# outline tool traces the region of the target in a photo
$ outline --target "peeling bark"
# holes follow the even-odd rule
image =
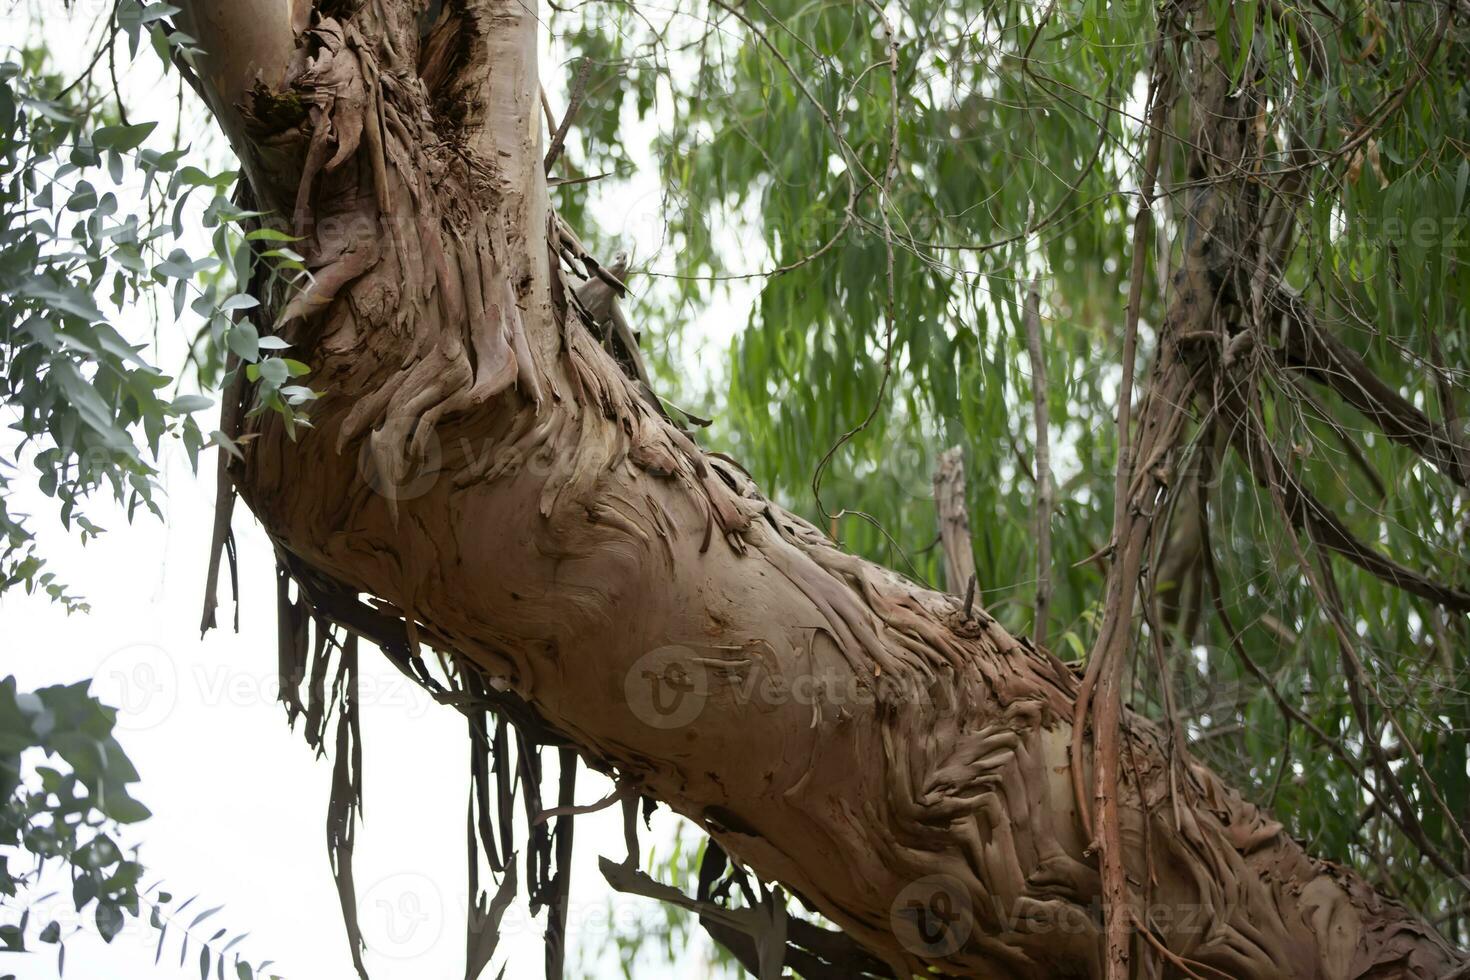
[[[1071,726],[1079,679],[1049,652],[1011,635],[986,614],[838,549],[816,528],[765,499],[742,470],[701,450],[641,396],[570,301],[567,236],[547,202],[537,92],[534,10],[515,0],[457,0],[425,31],[407,0],[306,4],[300,0],[193,0],[193,28],[213,52],[203,79],[258,198],[297,235],[315,281],[299,295],[267,297],[279,333],[305,355],[323,397],[294,442],[269,412],[249,420],[245,461],[229,470],[243,498],[292,561],[370,595],[406,624],[406,638],[477,664],[488,686],[524,702],[591,763],[698,822],[729,852],[836,923],[900,976],[928,970],[1004,979],[1102,975],[1101,878],[1072,793]],[[1133,937],[1138,974],[1258,978],[1442,977],[1463,961],[1427,926],[1345,869],[1312,858],[1274,821],[1192,761],[1173,817],[1164,738],[1148,723],[1125,713],[1118,803],[1120,856],[1150,938]]]

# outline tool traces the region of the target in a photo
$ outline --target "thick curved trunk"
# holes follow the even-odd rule
[[[534,14],[517,0],[461,0],[431,29],[404,0],[328,5],[313,15],[304,0],[195,0],[192,27],[215,57],[203,73],[218,115],[244,161],[258,200],[284,218],[316,276],[309,291],[273,303],[280,331],[314,367],[314,427],[291,440],[275,415],[257,416],[235,483],[275,540],[307,564],[395,607],[420,642],[472,659],[495,685],[523,698],[595,763],[703,825],[731,853],[795,892],[899,971],[1024,978],[1097,975],[1101,965],[1100,877],[1076,813],[1068,750],[1077,679],[1065,665],[960,603],[834,548],[819,531],[765,500],[738,467],[702,452],[641,395],[580,319],[560,256],[568,247],[548,204],[540,157]],[[1157,962],[1162,974],[1241,977],[1443,976],[1460,961],[1433,931],[1343,869],[1312,859],[1272,821],[1198,765],[1189,770],[1176,823],[1161,739],[1136,718],[1125,741],[1122,831],[1138,920],[1134,963]]]

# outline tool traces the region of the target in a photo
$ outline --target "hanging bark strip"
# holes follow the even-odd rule
[[[1108,937],[1136,922],[1160,968],[1255,980],[1391,974],[1411,945],[1420,976],[1453,972],[1464,960],[1415,918],[1347,871],[1312,858],[1276,824],[1198,764],[1178,783],[1181,825],[1155,814],[1170,789],[1166,739],[1122,708],[1113,675],[1126,653],[1134,591],[1164,470],[1198,366],[1164,343],[1141,413],[1118,541],[1106,681],[1097,691],[1100,770],[1103,738],[1125,747],[1129,780],[1100,779],[1107,896],[1069,779],[1088,779],[1083,753],[1067,755],[1081,694],[1076,676],[1044,649],[1011,635],[987,614],[833,547],[820,530],[768,500],[739,467],[705,452],[650,404],[573,304],[569,236],[547,200],[536,62],[536,9],[517,0],[458,0],[424,39],[416,3],[312,4],[298,0],[191,0],[187,29],[209,52],[200,75],[262,208],[297,230],[313,286],[266,309],[322,389],[310,429],[292,436],[270,412],[249,418],[236,487],[279,547],[306,611],[380,643],[397,667],[420,678],[424,652],[437,652],[483,681],[485,705],[500,714],[493,745],[518,737],[517,764],[528,824],[543,810],[538,748],[563,745],[637,795],[661,800],[709,832],[733,861],[760,874],[742,910],[698,903],[623,864],[603,863],[615,885],[678,903],[744,934],[757,970],[770,976],[820,942],[786,915],[783,894],[826,917],[895,977],[932,972],[1022,980],[1104,974],[1105,943],[1095,910],[1153,869],[1151,898],[1189,919],[1113,918]],[[553,904],[556,839],[543,822],[525,846],[525,884],[535,903]],[[1198,240],[1176,286],[1210,311],[1217,273]],[[507,759],[496,750],[498,852],[509,862]],[[1194,199],[1195,225],[1220,227],[1229,188],[1206,187]],[[799,684],[822,695],[807,700],[744,695]],[[481,921],[493,924],[511,865],[494,900],[474,896]],[[485,946],[468,937],[469,965],[483,964]],[[440,693],[457,706],[472,699],[456,687]],[[824,962],[856,962],[845,946]],[[1190,323],[1181,309],[1166,335]]]
[[[365,946],[357,916],[357,900],[352,861],[362,804],[362,747],[359,723],[358,666],[357,638],[349,636],[342,648],[337,676],[333,683],[334,699],[337,703],[338,719],[332,780],[327,819],[327,844],[355,970],[363,980],[369,979],[362,957]]]
[[[570,902],[571,870],[575,813],[564,812],[557,818],[553,837],[554,843],[555,873],[550,885],[551,895],[546,934],[546,980],[559,980],[563,977],[566,948],[566,933]],[[578,757],[572,749],[563,748],[558,752],[559,770],[558,806],[564,810],[574,806]]]

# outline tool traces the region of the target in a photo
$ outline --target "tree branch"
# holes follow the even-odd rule
[[[1416,452],[1447,477],[1463,487],[1470,487],[1470,460],[1443,423],[1435,422],[1379,377],[1358,355],[1320,325],[1311,309],[1299,294],[1278,280],[1271,295],[1274,306],[1281,311],[1284,345],[1282,352],[1287,365],[1306,367],[1313,378],[1336,393],[1373,423],[1387,438]]]

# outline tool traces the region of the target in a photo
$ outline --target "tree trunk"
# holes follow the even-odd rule
[[[595,765],[694,820],[742,862],[779,881],[897,970],[1017,979],[1099,975],[1102,946],[1099,872],[1074,801],[1069,750],[1077,677],[1053,655],[1009,634],[986,614],[833,547],[820,531],[763,498],[741,469],[702,452],[648,401],[584,324],[562,256],[571,249],[550,208],[542,164],[534,8],[518,0],[458,0],[431,26],[408,1],[193,0],[188,28],[211,53],[201,72],[215,112],[241,158],[257,201],[295,235],[316,279],[299,295],[264,297],[280,333],[313,368],[313,427],[291,438],[272,412],[250,419],[244,462],[232,471],[240,493],[277,543],[306,565],[379,599],[408,624],[410,639],[472,660],[494,688],[521,698]],[[1312,858],[1275,823],[1201,766],[1190,765],[1175,823],[1163,740],[1145,720],[1128,719],[1120,800],[1124,861],[1148,935],[1133,935],[1136,975],[1325,978],[1447,975],[1462,961],[1431,929],[1346,870]]]

